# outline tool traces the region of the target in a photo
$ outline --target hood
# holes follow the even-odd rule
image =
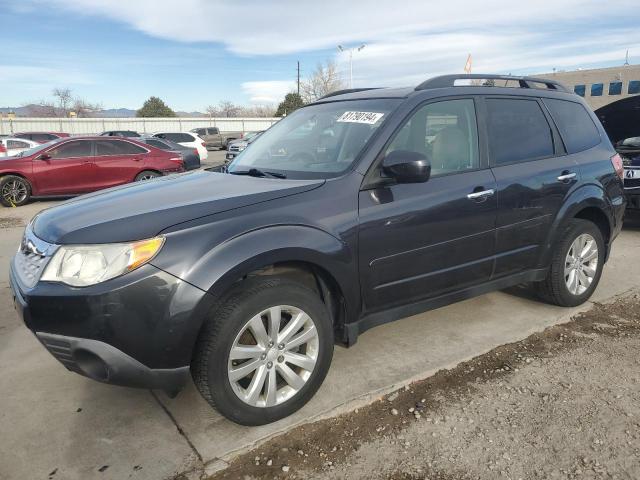
[[[83,196],[43,211],[35,217],[32,227],[36,236],[48,242],[58,244],[107,243],[133,241],[152,237],[169,227],[189,220],[312,190],[322,185],[325,180],[288,180],[261,178],[198,171],[191,173],[162,177],[149,181],[130,184]]]

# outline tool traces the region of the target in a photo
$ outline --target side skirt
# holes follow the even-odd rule
[[[494,291],[503,289],[527,282],[542,281],[546,276],[548,269],[545,268],[521,272],[461,290],[390,309],[376,312],[366,315],[357,321],[349,323],[344,326],[347,346],[351,346],[356,343],[359,334],[363,333],[371,328],[420,313],[435,309]]]

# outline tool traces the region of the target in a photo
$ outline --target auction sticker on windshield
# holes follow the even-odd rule
[[[347,111],[342,114],[337,120],[338,122],[360,123],[373,125],[381,118],[383,117],[384,113],[368,112],[363,112]]]

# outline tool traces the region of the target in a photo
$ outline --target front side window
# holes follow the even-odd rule
[[[593,97],[598,96],[602,96],[603,92],[603,84],[601,83],[591,84],[591,96]]]
[[[551,129],[541,108],[537,101],[533,100],[499,98],[501,99],[487,99],[487,117],[490,153],[494,164],[498,165],[522,162],[548,157],[554,155],[554,147]]]
[[[590,148],[600,143],[600,135],[592,119],[585,109],[583,105],[573,102],[562,100],[545,98],[543,101],[549,110],[554,120],[566,147],[568,153],[576,153]]]
[[[628,94],[636,94],[640,93],[640,80],[630,80],[628,86]]]
[[[70,141],[62,144],[46,152],[54,159],[59,159],[91,156],[91,141]]]
[[[43,143],[48,142],[57,138],[59,138],[54,135],[48,134],[31,134],[31,139],[40,143]]]
[[[620,95],[622,91],[622,82],[618,81],[614,82],[610,82],[609,85],[609,95]]]
[[[229,166],[229,173],[246,172],[252,169],[279,173],[291,178],[326,178],[339,175],[351,166],[366,146],[370,138],[394,109],[402,102],[398,99],[362,99],[330,102],[310,105],[299,109],[276,124],[257,138],[250,148],[243,151]]]
[[[478,137],[474,101],[470,99],[458,99],[427,104],[416,111],[398,132],[387,149],[385,155],[393,151],[400,150],[416,152],[425,156],[431,162],[431,175],[435,176],[460,172],[479,168]]]
[[[580,96],[584,97],[586,93],[586,89],[585,85],[575,85],[574,88],[574,93]]]
[[[190,143],[195,141],[195,139],[192,135],[185,133],[167,133],[163,134],[162,138],[166,138],[168,140],[178,143]]]

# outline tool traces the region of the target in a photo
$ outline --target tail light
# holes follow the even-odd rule
[[[5,144],[0,143],[0,153],[7,153],[7,150],[5,146],[3,145]]]
[[[199,157],[199,151],[196,149],[194,149],[194,154]]]
[[[617,152],[615,155],[611,157],[611,162],[618,177],[622,180],[624,179],[624,167],[622,158]]]
[[[205,142],[201,142],[201,145],[204,147],[206,147],[206,143]]]
[[[244,132],[241,132],[239,138],[242,138],[240,139],[244,138]]]

